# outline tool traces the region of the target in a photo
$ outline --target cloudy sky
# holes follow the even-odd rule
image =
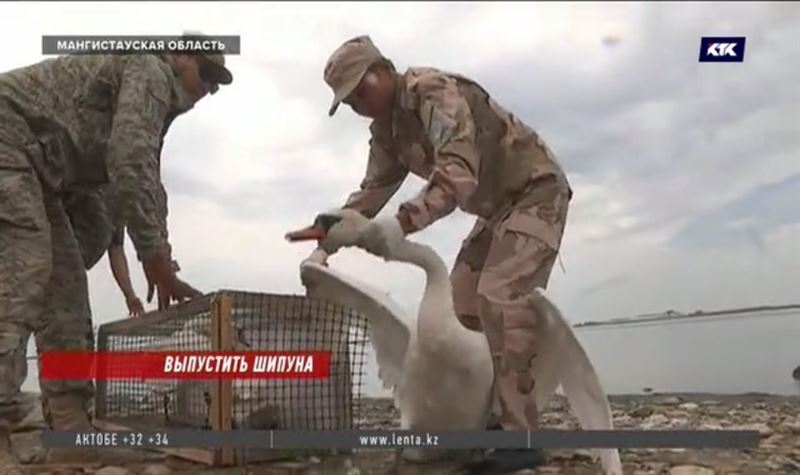
[[[274,293],[302,293],[297,264],[312,250],[311,245],[291,245],[282,240],[286,230],[307,224],[317,212],[340,205],[361,180],[367,157],[368,123],[344,108],[332,119],[326,115],[331,95],[321,78],[328,54],[346,39],[366,32],[399,67],[432,66],[462,73],[482,83],[499,101],[540,132],[563,163],[575,190],[562,252],[563,268],[556,266],[549,289],[572,321],[601,320],[673,309],[683,311],[766,304],[800,303],[800,35],[800,6],[788,3],[633,4],[423,3],[344,4],[208,3],[1,4],[3,52],[0,71],[41,61],[41,34],[177,34],[186,29],[241,36],[242,55],[228,58],[235,82],[175,122],[164,146],[163,171],[170,200],[169,225],[174,249],[186,279],[206,292],[226,287]],[[366,279],[388,291],[411,311],[422,292],[423,274],[416,268],[383,262],[354,249],[332,258],[331,265]],[[124,318],[125,308],[104,259],[89,273],[91,297],[97,323]],[[451,265],[473,218],[457,211],[413,238],[432,245]],[[700,36],[747,36],[744,64],[698,64]],[[390,212],[422,186],[422,180],[410,178],[385,211]],[[132,271],[137,290],[146,292],[139,266]],[[602,41],[611,34],[620,40],[612,47]]]

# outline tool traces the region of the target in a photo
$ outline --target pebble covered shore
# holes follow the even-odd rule
[[[623,429],[738,429],[757,430],[761,435],[760,447],[747,450],[625,450],[621,452],[626,475],[666,474],[671,475],[723,475],[800,474],[800,396],[669,394],[668,395],[612,396],[611,401],[616,426]],[[366,475],[371,474],[426,475],[459,473],[454,467],[446,464],[414,465],[396,464],[394,452],[382,450],[365,450],[343,454],[304,456],[246,467],[212,468],[188,462],[151,451],[131,451],[122,457],[116,454],[113,460],[103,460],[102,450],[98,450],[97,460],[52,464],[42,463],[39,434],[44,425],[40,413],[31,415],[13,436],[14,447],[28,475],[168,475],[179,474],[216,475]],[[600,466],[592,460],[586,450],[549,451],[547,466],[516,473],[580,475],[601,474]],[[361,411],[363,419],[359,421],[363,428],[397,428],[397,413],[388,399],[369,399],[363,401]],[[542,412],[543,428],[558,429],[578,428],[563,399],[557,398]]]

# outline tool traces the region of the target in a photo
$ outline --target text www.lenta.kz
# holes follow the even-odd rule
[[[426,433],[423,435],[410,435],[404,434],[400,435],[393,432],[389,435],[371,436],[359,436],[359,441],[360,445],[367,447],[371,446],[376,447],[434,447],[439,445],[438,436]]]

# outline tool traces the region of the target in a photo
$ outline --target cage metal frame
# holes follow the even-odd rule
[[[227,290],[221,290],[164,311],[153,311],[135,319],[129,318],[100,325],[97,334],[97,351],[105,351],[109,346],[109,336],[181,318],[181,313],[210,311],[211,351],[218,352],[235,351],[234,338],[233,296],[243,292]],[[210,430],[219,431],[236,430],[233,423],[234,407],[233,380],[220,378],[211,380],[208,423]],[[177,448],[161,447],[152,449],[180,458],[210,466],[228,466],[243,465],[249,462],[245,449],[237,451],[233,448]],[[97,380],[93,423],[99,430],[122,431],[143,430],[143,428],[119,423],[108,416],[107,406],[108,382],[104,380]],[[353,389],[354,375],[348,371],[346,383],[350,385],[350,406],[348,410],[349,424],[354,428],[356,419],[360,412],[360,388]],[[310,296],[257,294],[268,297],[297,298],[322,304],[323,308],[344,310],[348,317],[354,316],[365,324],[364,317],[350,309]],[[290,451],[273,449],[268,457],[253,461],[258,462],[288,457]],[[353,366],[348,353],[346,365]],[[146,430],[162,430],[157,427],[150,427]],[[348,350],[351,342],[348,338]]]

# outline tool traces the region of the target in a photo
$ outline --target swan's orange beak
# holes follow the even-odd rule
[[[296,242],[310,240],[320,240],[326,237],[326,230],[321,226],[316,224],[296,231],[287,233],[285,237],[290,242]]]

